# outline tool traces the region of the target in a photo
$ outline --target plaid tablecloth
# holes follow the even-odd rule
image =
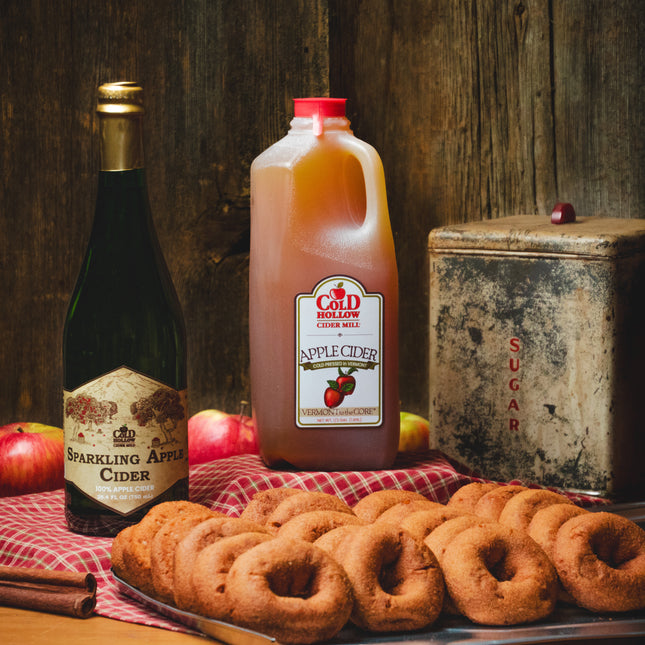
[[[433,501],[445,503],[458,488],[473,481],[486,481],[440,452],[432,451],[421,454],[400,455],[392,470],[364,472],[308,472],[267,469],[257,455],[240,455],[191,468],[190,479],[191,500],[236,518],[258,490],[287,486],[309,490],[317,490],[335,495],[352,505],[369,493],[382,489],[403,489],[417,491]],[[190,631],[186,627],[147,610],[136,602],[120,594],[110,572],[110,552],[112,539],[81,536],[70,532],[66,527],[64,516],[64,495],[62,489],[45,493],[0,499],[0,564],[10,566],[40,567],[49,569],[91,572],[96,576],[98,584],[96,613],[105,617],[178,631]],[[575,502],[584,506],[607,504],[606,500],[564,492]],[[518,480],[507,483],[531,485]]]

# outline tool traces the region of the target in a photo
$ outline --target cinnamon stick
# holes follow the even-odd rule
[[[0,605],[4,605],[50,613],[55,613],[84,618],[92,614],[96,604],[96,580],[93,574],[30,568],[0,566]]]

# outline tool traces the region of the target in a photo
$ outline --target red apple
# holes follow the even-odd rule
[[[346,292],[343,287],[343,283],[339,282],[334,288],[330,289],[330,295],[332,299],[337,300],[342,300],[345,296]]]
[[[400,425],[399,452],[406,452],[424,450],[429,450],[429,422],[422,417],[414,414],[402,411],[400,414]]]
[[[259,450],[255,425],[252,419],[241,414],[231,415],[217,409],[207,409],[199,412],[188,419],[189,464],[194,465],[238,454],[258,454]]]
[[[248,416],[238,415],[239,423],[239,432],[236,447],[237,454],[259,454],[259,446],[256,428],[254,420]]]
[[[64,442],[62,429],[38,423],[13,423],[0,427],[0,497],[12,496],[58,489],[64,486]]]

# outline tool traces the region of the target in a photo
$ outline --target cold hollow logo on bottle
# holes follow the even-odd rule
[[[382,358],[383,296],[377,293],[367,293],[361,283],[348,276],[334,276],[321,281],[310,293],[298,295],[296,299],[296,425],[302,428],[324,425],[378,426],[382,420]]]
[[[180,392],[128,368],[122,367],[85,384],[72,392],[64,391],[64,427],[66,435],[65,478],[85,494],[103,506],[123,515],[129,514],[160,496],[179,480],[185,478],[188,470],[186,392]]]

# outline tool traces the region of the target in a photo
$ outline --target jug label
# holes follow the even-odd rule
[[[383,295],[378,293],[368,293],[360,282],[348,276],[333,276],[319,282],[311,293],[299,294],[296,299],[296,426],[303,428],[318,427],[322,425],[363,426],[368,427],[381,425],[382,419]]]
[[[87,496],[113,511],[126,515],[149,503],[164,493],[178,481],[188,476],[187,423],[186,390],[178,391],[126,367],[121,367],[71,391],[64,391],[65,479],[73,483]]]

